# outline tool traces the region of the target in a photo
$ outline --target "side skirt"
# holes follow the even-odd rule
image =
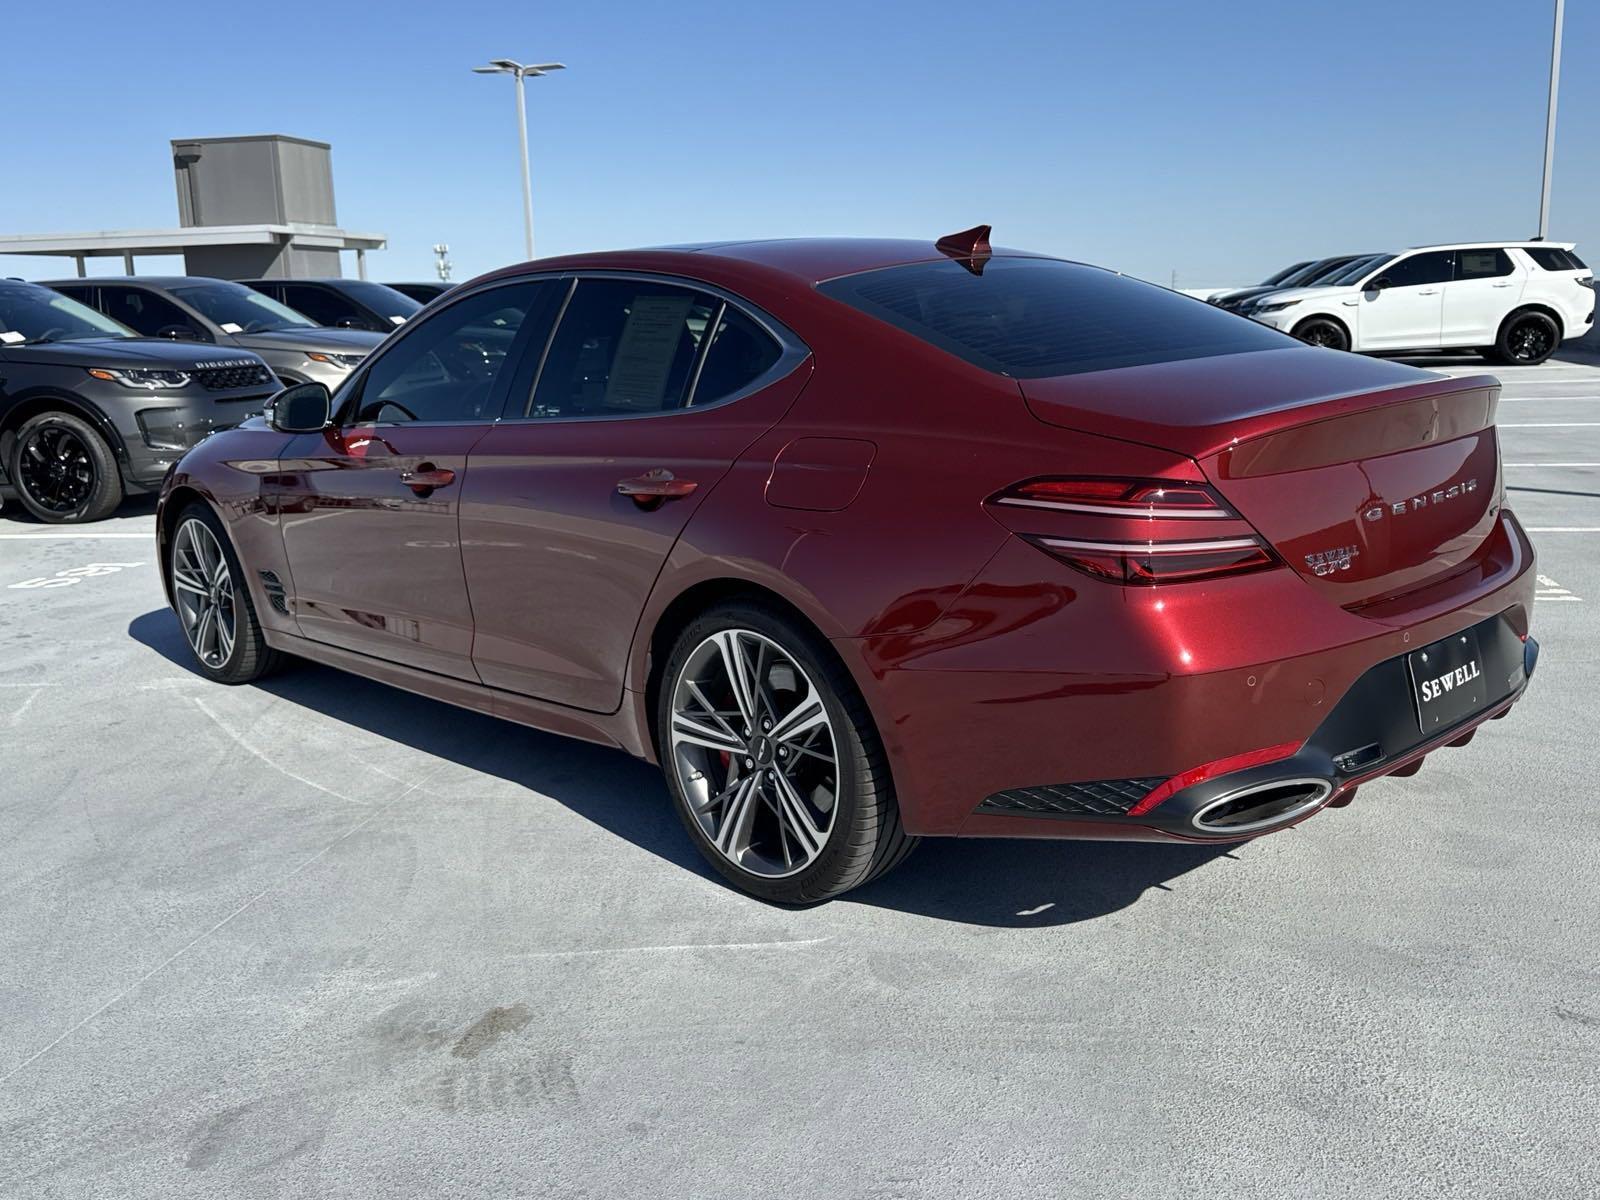
[[[263,628],[264,640],[274,649],[384,683],[412,693],[544,731],[618,749],[653,762],[654,756],[641,737],[641,728],[634,718],[639,708],[630,692],[624,694],[624,703],[616,714],[591,713],[435,674],[311,640]]]

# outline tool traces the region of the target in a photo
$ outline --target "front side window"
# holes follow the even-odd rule
[[[532,343],[541,345],[563,286],[532,281],[488,290],[451,305],[419,323],[374,362],[359,386],[354,417],[345,423],[470,422],[493,420],[500,416],[495,386],[526,324]]]
[[[318,325],[329,327],[343,326],[366,329],[374,328],[373,322],[350,302],[331,290],[310,285],[288,284],[283,287],[282,295],[284,303],[291,309],[303,314]]]
[[[0,281],[0,346],[132,337],[137,335],[131,329],[75,300],[38,285]]]
[[[1512,274],[1513,265],[1508,254],[1501,248],[1485,249],[1465,249],[1456,252],[1456,280],[1465,280],[1500,277]]]
[[[1404,258],[1384,269],[1381,274],[1389,287],[1408,287],[1447,282],[1452,278],[1454,251],[1434,251],[1414,255]]]
[[[897,266],[837,278],[817,285],[820,292],[984,369],[1015,378],[1029,379],[1286,347],[1283,334],[1165,289],[1090,266],[1051,259],[994,257],[976,274],[954,259]]]
[[[103,286],[101,290],[102,308],[105,313],[147,337],[179,335],[190,338],[200,336],[187,313],[164,297],[139,288]]]
[[[418,301],[386,285],[362,280],[344,280],[337,290],[365,307],[391,325],[399,325],[419,311],[422,306]]]
[[[648,281],[613,279],[580,279],[549,348],[527,415],[542,418],[628,416],[680,409],[687,404],[701,344],[723,303],[714,296],[676,285]]]
[[[222,281],[179,286],[171,289],[174,295],[195,309],[225,332],[230,334],[268,332],[316,327],[314,322],[269,296],[241,284]]]

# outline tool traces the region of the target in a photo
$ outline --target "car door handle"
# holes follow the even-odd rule
[[[1513,286],[1512,282],[1506,281],[1492,283],[1494,284],[1490,285],[1497,288],[1507,288]]]
[[[402,483],[413,490],[418,496],[425,497],[429,495],[437,488],[447,486],[455,481],[455,472],[449,469],[437,468],[432,463],[422,463],[414,470],[402,472],[400,476]]]
[[[641,508],[653,509],[667,500],[688,496],[696,490],[699,485],[694,481],[676,478],[670,470],[659,468],[618,482],[616,489],[619,494],[632,498]]]
[[[1438,289],[1426,289],[1417,291],[1417,295],[1422,296],[1430,296],[1438,293]]]

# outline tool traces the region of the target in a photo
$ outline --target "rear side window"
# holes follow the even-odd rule
[[[1465,249],[1456,252],[1456,281],[1505,276],[1512,273],[1513,265],[1508,254],[1502,248],[1488,249]]]
[[[977,275],[955,260],[898,266],[833,279],[817,285],[821,292],[986,370],[1021,379],[1073,374],[1123,367],[1281,348],[1289,345],[1282,334],[1189,297],[1101,269],[1056,259],[990,258]]]
[[[624,279],[580,279],[547,352],[528,415],[542,418],[626,416],[680,409],[687,403],[701,344],[722,304],[715,296],[674,285]]]
[[[1524,252],[1541,268],[1548,271],[1566,271],[1587,269],[1585,264],[1574,252],[1558,247],[1523,247]]]
[[[714,332],[690,400],[696,406],[711,404],[739,392],[757,380],[776,364],[782,353],[782,347],[751,318],[730,306],[725,306]]]

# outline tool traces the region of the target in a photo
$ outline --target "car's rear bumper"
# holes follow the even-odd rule
[[[1193,815],[1228,790],[1292,779],[1324,781],[1327,790],[1281,826],[1348,797],[1352,787],[1378,775],[1404,772],[1421,754],[1465,738],[1476,725],[1507,710],[1526,686],[1525,644],[1535,587],[1534,550],[1508,512],[1474,569],[1396,601],[1354,613],[1327,602],[1286,569],[1161,589],[1125,589],[1081,577],[1022,543],[1007,545],[936,626],[917,634],[836,642],[858,677],[888,751],[907,831],[924,835],[1028,836],[1126,840],[1238,839],[1276,826],[1212,834],[1193,826]],[[1495,682],[1482,708],[1424,737],[1406,676],[1406,654],[1476,626],[1484,626],[1485,677]],[[1130,818],[1123,794],[1157,787],[1203,766],[1278,747],[1274,760],[1213,774],[1192,789],[1173,786],[1158,806]],[[1081,795],[1091,812],[1030,812],[1018,795],[1068,791]]]

